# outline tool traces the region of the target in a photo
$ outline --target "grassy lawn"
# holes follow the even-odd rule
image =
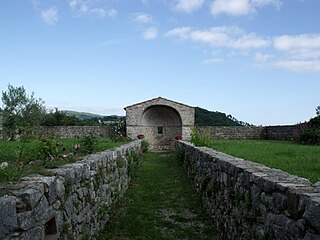
[[[204,211],[201,206],[201,202],[197,194],[192,189],[191,185],[186,176],[185,171],[179,162],[174,158],[172,154],[164,153],[147,153],[137,177],[134,180],[127,193],[112,212],[110,222],[102,233],[99,239],[193,239],[216,239],[213,225],[209,217]]]
[[[308,179],[314,183],[320,180],[320,146],[301,145],[293,142],[278,141],[248,140],[212,140],[207,146],[218,151],[224,152],[231,155],[255,162],[260,163],[272,168],[278,168],[291,174],[300,176]]]
[[[46,168],[53,168],[79,160],[84,153],[80,151],[74,153],[74,145],[81,143],[81,139],[77,138],[69,138],[65,139],[52,140],[49,144],[37,139],[30,139],[26,141],[0,141],[0,164],[6,162],[10,165],[6,168],[0,169],[0,184],[9,181],[15,181],[24,176],[32,174],[44,174]],[[125,141],[114,142],[108,138],[97,137],[94,151],[97,152],[117,147],[125,143]],[[46,155],[51,155],[53,155],[52,159],[45,159]],[[59,147],[56,147],[57,143]]]

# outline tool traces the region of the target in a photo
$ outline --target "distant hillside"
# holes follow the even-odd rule
[[[63,110],[64,113],[69,116],[75,116],[80,120],[86,120],[94,118],[101,118],[104,116],[96,114],[95,114],[84,112],[80,112],[68,110]]]
[[[79,120],[83,120],[100,119],[101,121],[108,122],[112,122],[124,119],[125,118],[124,116],[120,116],[114,115],[106,116],[90,113],[84,112],[80,112],[68,110],[63,110],[64,113],[69,116],[76,116]]]
[[[235,126],[246,125],[248,124],[239,121],[230,115],[226,115],[225,113],[209,111],[208,110],[197,107],[195,109],[195,125],[198,126]]]
[[[234,126],[247,125],[249,124],[239,121],[230,115],[216,111],[208,111],[208,110],[197,107],[195,109],[195,125],[198,126]],[[74,115],[81,121],[92,122],[93,120],[97,123],[100,119],[103,123],[108,124],[121,120],[125,120],[125,116],[119,116],[115,115],[105,116],[85,112],[81,112],[66,110],[62,111],[64,112],[69,116],[74,116]]]

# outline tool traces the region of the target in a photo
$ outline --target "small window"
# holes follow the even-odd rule
[[[163,127],[158,127],[158,134],[163,134]]]

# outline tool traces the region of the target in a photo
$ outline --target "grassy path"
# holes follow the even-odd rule
[[[128,191],[126,195],[119,203],[111,217],[110,223],[101,235],[99,239],[185,239],[216,239],[214,230],[212,223],[201,207],[200,199],[192,189],[190,183],[187,179],[183,167],[175,159],[172,154],[164,153],[147,153],[138,176],[134,179],[131,187]]]

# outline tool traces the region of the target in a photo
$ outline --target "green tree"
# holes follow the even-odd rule
[[[71,116],[69,116],[64,112],[57,109],[59,108],[55,108],[55,111],[51,110],[46,114],[44,119],[42,123],[42,125],[47,126],[73,126],[77,125],[77,118],[75,115]]]
[[[6,128],[8,135],[9,133],[10,140],[14,140],[20,134],[29,127],[33,127],[38,125],[41,123],[46,111],[44,104],[44,101],[40,98],[35,98],[34,93],[29,96],[23,86],[15,87],[9,84],[8,86],[8,90],[2,92],[3,114],[3,123]]]
[[[316,112],[317,116],[320,116],[320,106],[316,107]]]

